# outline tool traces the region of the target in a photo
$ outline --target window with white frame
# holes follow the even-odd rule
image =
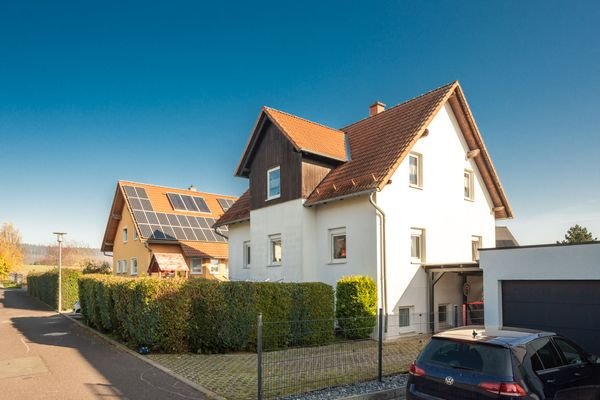
[[[439,304],[438,307],[438,323],[447,323],[448,321],[447,315],[448,305],[446,304]]]
[[[128,271],[128,263],[126,259],[124,260],[122,260],[122,273],[126,274]]]
[[[409,184],[411,187],[422,188],[422,155],[417,153],[410,153],[408,157],[409,159]]]
[[[282,241],[280,233],[279,234],[269,236],[269,260],[271,265],[280,265],[282,261]]]
[[[123,243],[126,243],[128,240],[128,227],[127,229],[126,227],[122,229],[122,239]]]
[[[203,272],[202,259],[198,258],[191,258],[190,261],[190,266],[191,274],[202,274]]]
[[[337,228],[335,229],[329,229],[331,261],[333,263],[341,263],[346,262],[347,251],[346,228]]]
[[[121,260],[117,260],[116,263],[116,272],[117,274],[121,273]]]
[[[410,308],[408,307],[400,307],[398,310],[398,323],[400,328],[410,327],[411,326],[410,315]]]
[[[243,243],[243,264],[244,268],[250,268],[251,264],[251,241],[247,241]]]
[[[467,200],[473,200],[474,198],[474,182],[473,171],[465,170],[464,173],[464,198]]]
[[[280,182],[280,166],[267,170],[267,200],[271,200],[279,198],[281,193]]]
[[[139,236],[137,230],[138,229],[134,229],[134,240],[137,240],[135,241],[139,240]]]
[[[424,230],[419,228],[411,228],[411,262],[416,263],[420,263],[424,261]]]
[[[213,274],[218,274],[220,271],[220,263],[218,259],[210,259],[210,273]]]
[[[479,260],[479,249],[481,248],[482,244],[482,240],[481,236],[472,236],[471,244],[472,244],[471,248],[472,256],[472,260],[475,261]]]
[[[138,269],[137,260],[136,258],[132,258],[130,262],[132,263],[130,265],[131,269],[130,274],[133,275],[137,275],[138,273]]]

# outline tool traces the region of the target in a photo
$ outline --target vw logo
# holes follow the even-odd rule
[[[445,383],[448,385],[453,385],[454,383],[454,378],[450,376],[447,376],[445,379]]]

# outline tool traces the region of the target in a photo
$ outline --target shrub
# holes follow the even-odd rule
[[[81,263],[82,269],[82,274],[99,274],[112,275],[112,268],[110,264],[106,261],[102,262],[91,259],[87,259],[89,260],[85,260]]]
[[[30,296],[35,297],[47,304],[53,308],[57,308],[58,300],[58,269],[54,269],[43,273],[31,273],[27,275],[28,293]],[[80,275],[79,270],[66,268],[62,268],[62,309],[65,310],[71,309],[79,297],[78,279]]]
[[[313,345],[329,343],[333,338],[334,297],[332,288],[326,284],[318,283],[220,282],[202,280],[188,283],[191,303],[190,331],[189,335],[191,350],[209,353],[217,352],[252,351],[256,349],[257,337],[257,314],[263,313],[263,328],[264,348],[268,350],[290,345]]]
[[[371,277],[367,276],[351,276],[342,278],[337,282],[336,295],[336,316],[343,335],[349,339],[368,338],[374,329],[376,324],[377,300],[377,288],[375,283]]]

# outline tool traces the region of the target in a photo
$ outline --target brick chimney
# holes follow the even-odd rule
[[[372,116],[381,112],[385,110],[385,104],[379,101],[376,101],[374,104],[369,107],[370,112],[370,116]]]

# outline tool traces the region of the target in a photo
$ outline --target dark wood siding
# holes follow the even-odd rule
[[[277,127],[267,120],[263,127],[264,131],[259,140],[256,146],[251,160],[249,166],[250,171],[249,178],[251,201],[251,209],[258,209],[267,206],[272,205],[299,198],[301,197],[301,170],[302,158],[300,153],[295,151],[292,145],[285,136]],[[280,198],[267,201],[267,171],[280,165],[281,193]]]
[[[304,159],[302,162],[302,197],[307,198],[313,191],[316,187],[331,170],[331,167],[321,163],[312,160]]]

